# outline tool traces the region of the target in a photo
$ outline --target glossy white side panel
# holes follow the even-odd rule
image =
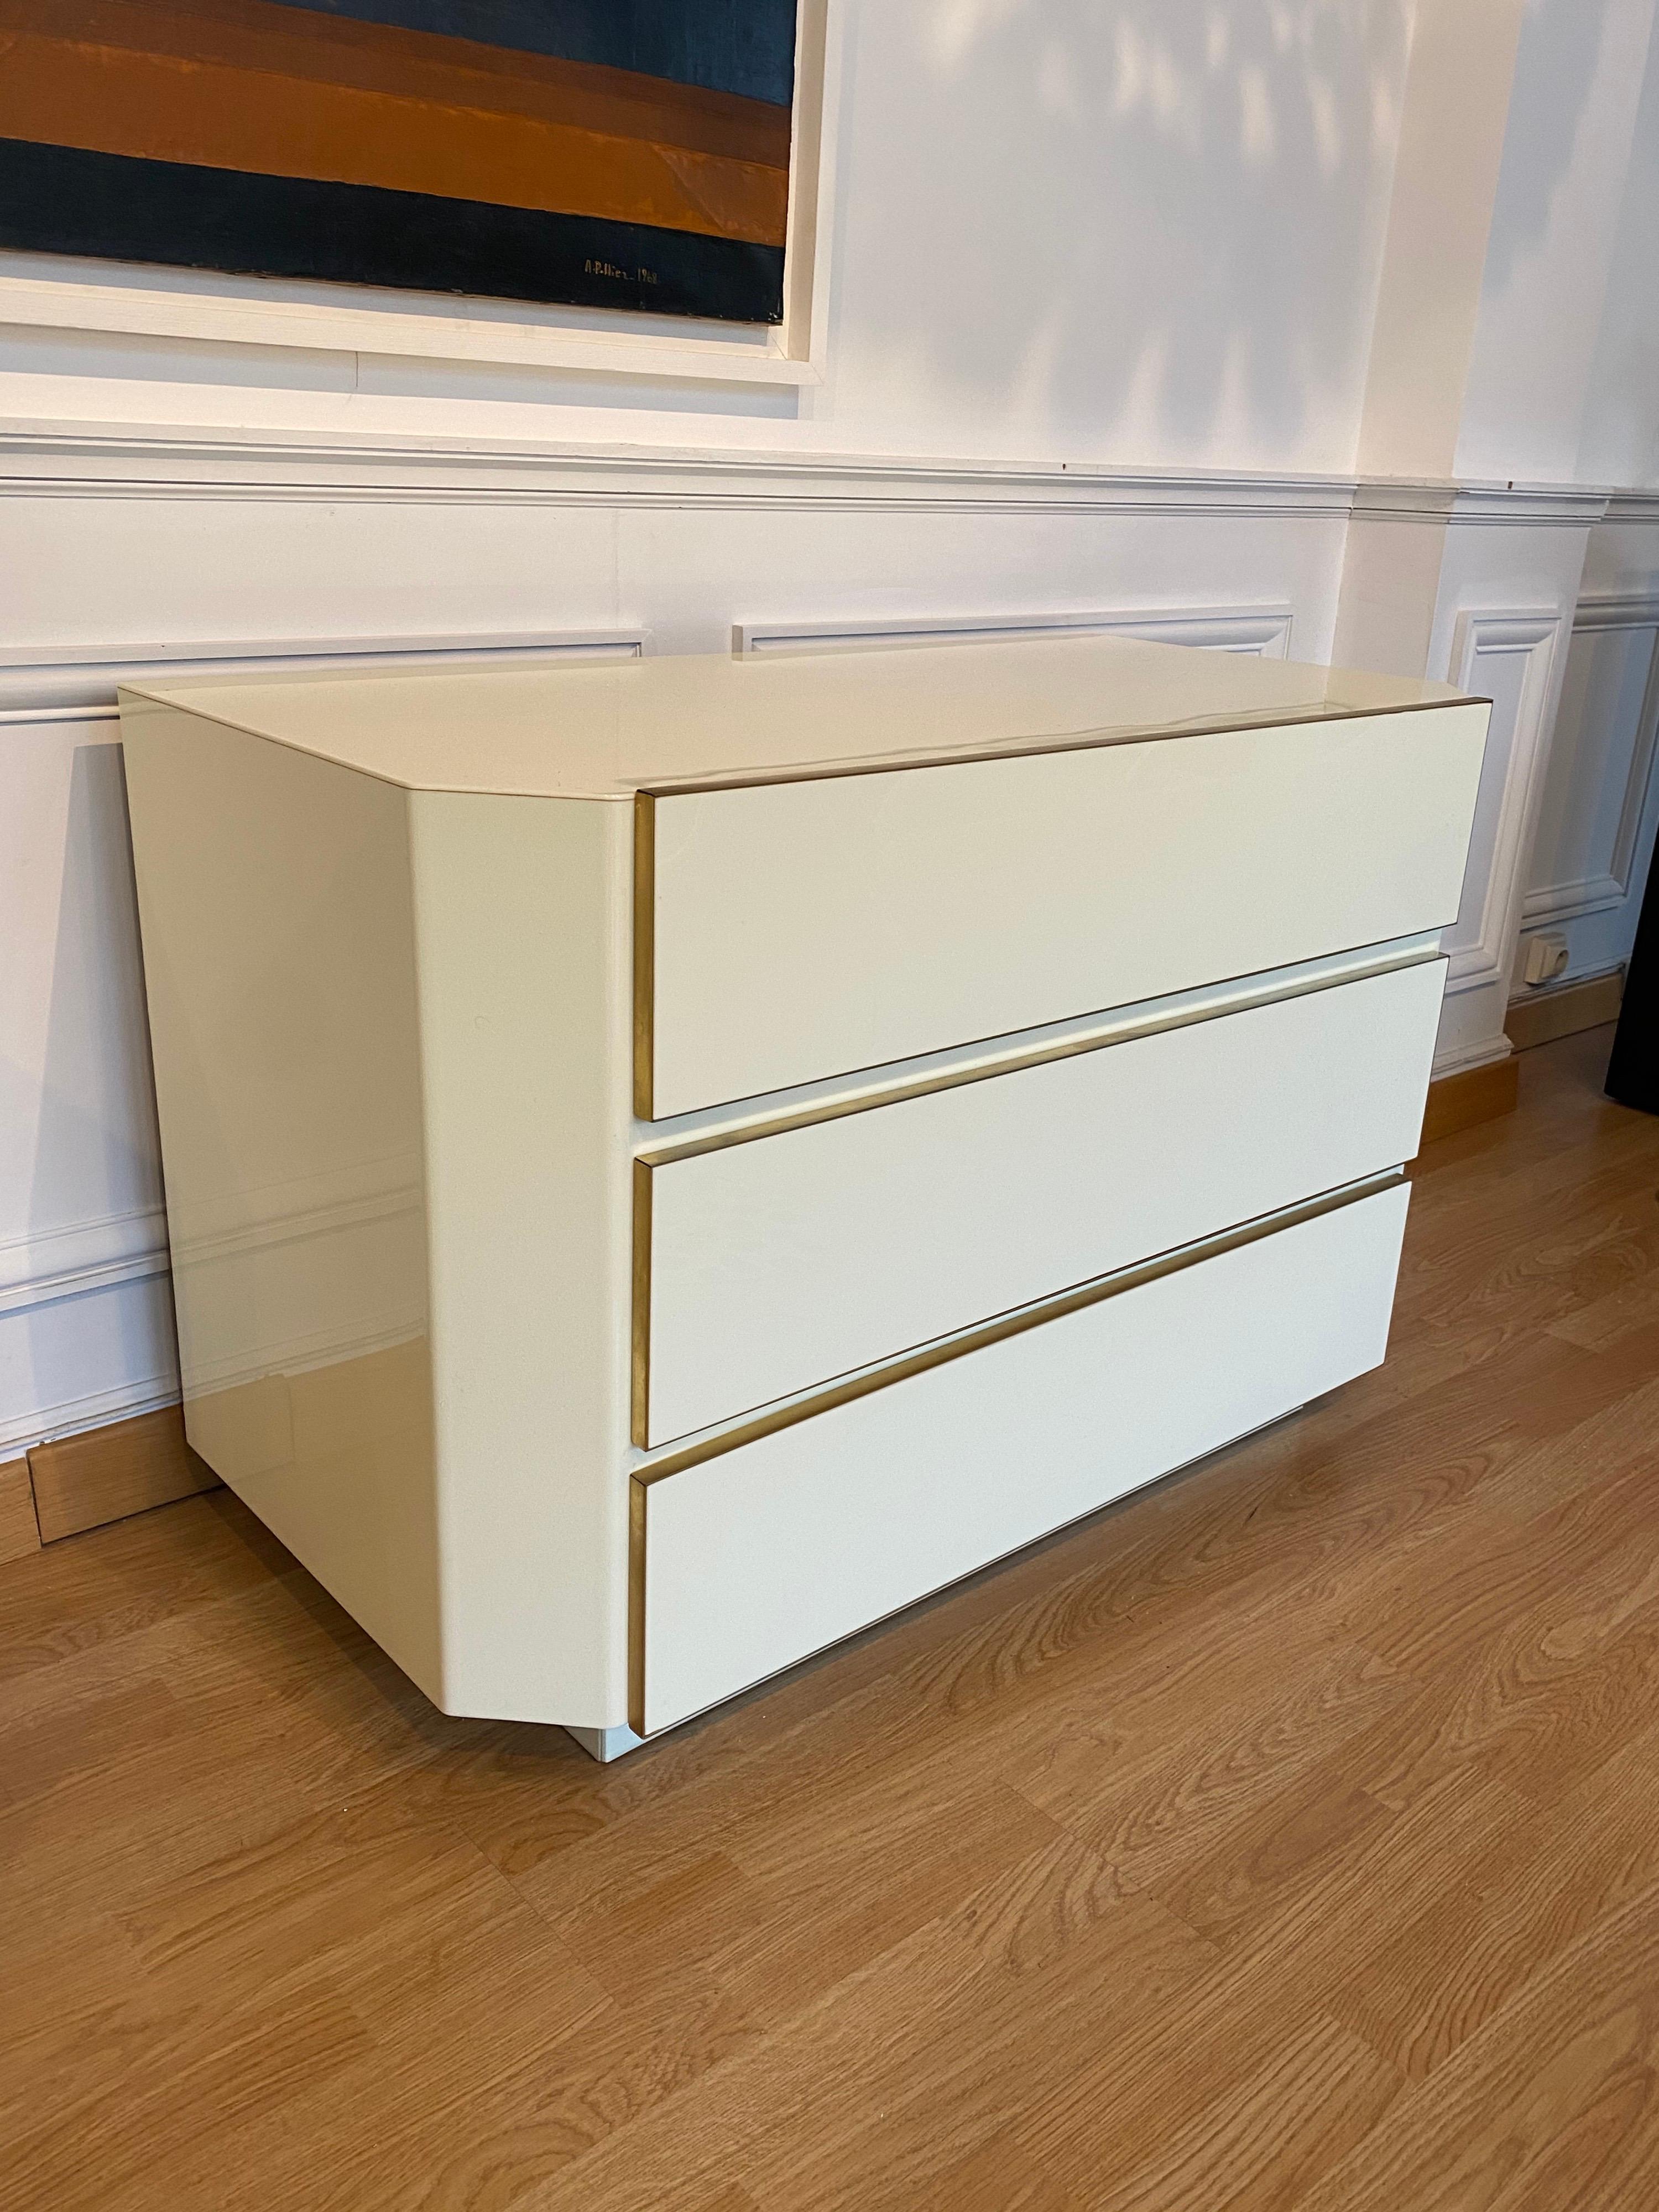
[[[423,1147],[406,800],[392,788],[167,709],[149,709],[125,725],[125,750],[188,1431],[198,1449],[432,1697],[443,1695],[426,1291]]]
[[[631,844],[626,809],[580,801],[416,794],[410,814],[428,1172],[428,1218],[447,1710],[604,1729],[626,1717],[627,1491],[622,1471],[629,1388],[629,935]]]
[[[1320,725],[1225,732],[951,766],[665,797],[656,801],[653,1114],[663,1116],[1440,926],[1457,911],[1487,711],[1474,703]]]
[[[666,1727],[1380,1363],[1383,1356],[1408,1194],[1403,1186],[1226,1253],[846,1405],[645,1488],[644,1721],[647,1731]]]
[[[1401,1164],[1417,1150],[1446,965],[1440,960],[1369,978],[667,1164],[652,1171],[648,1443],[658,1444],[1068,1287]]]
[[[189,1432],[198,1450],[444,1710],[605,1728],[625,1715],[629,840],[625,810],[574,802],[418,796],[184,714],[146,709],[129,723],[127,749]]]

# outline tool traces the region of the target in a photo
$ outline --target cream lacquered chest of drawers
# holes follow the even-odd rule
[[[468,672],[148,685],[123,694],[123,717],[189,1435],[206,1459],[445,1711],[564,1723],[603,1756],[678,1721],[1353,1377],[1382,1360],[1444,976],[1438,933],[1457,912],[1488,709],[1440,688],[1116,640],[1078,639],[739,661],[714,656]]]

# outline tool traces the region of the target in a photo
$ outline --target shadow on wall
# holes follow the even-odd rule
[[[1532,0],[1516,63],[1498,197],[1489,245],[1484,289],[1500,292],[1514,280],[1519,264],[1551,229],[1557,191],[1573,159],[1574,145],[1596,77],[1598,61],[1613,7],[1622,0]]]
[[[70,750],[61,886],[35,1158],[33,1218],[39,1228],[59,1227],[66,1203],[90,1216],[160,1203],[157,1142],[122,751],[118,743],[74,744]]]
[[[23,963],[20,1002],[7,1021],[8,1072],[17,1085],[3,1103],[5,1132],[17,1143],[16,1176],[1,1189],[20,1297],[0,1317],[0,1428],[39,1433],[126,1412],[128,1397],[149,1404],[173,1387],[175,1364],[167,1280],[145,1257],[156,1242],[161,1192],[121,750],[117,744],[79,742],[73,720],[46,720],[6,732],[36,833],[33,864],[10,884],[7,915],[19,945],[40,946],[40,957]],[[61,807],[62,845],[38,833]],[[45,1004],[28,1000],[43,973],[50,977]],[[61,849],[61,878],[44,866],[45,854]]]
[[[1059,9],[1048,0],[936,0],[927,8],[857,10],[847,148],[844,274],[848,349],[871,349],[862,374],[884,381],[893,407],[999,410],[999,425],[1122,459],[1341,469],[1352,464],[1409,48],[1410,0],[1088,0]]]

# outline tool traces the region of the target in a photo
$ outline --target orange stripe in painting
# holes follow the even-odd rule
[[[137,53],[167,54],[191,64],[224,64],[288,77],[529,114],[601,132],[782,168],[788,165],[790,120],[787,111],[769,103],[600,65],[581,64],[456,38],[337,17],[272,0],[0,0],[0,42],[8,31]]]
[[[775,245],[784,242],[787,170],[620,135],[525,111],[527,103],[481,105],[483,83],[476,71],[450,81],[447,96],[380,90],[209,58],[122,48],[14,30],[0,15],[0,136],[186,164],[372,185],[548,211],[591,216]]]

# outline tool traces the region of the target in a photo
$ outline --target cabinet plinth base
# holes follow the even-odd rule
[[[600,1763],[608,1763],[626,1755],[641,1747],[646,1740],[624,1724],[605,1729],[594,1729],[567,1725],[566,1731],[579,1747]]]

